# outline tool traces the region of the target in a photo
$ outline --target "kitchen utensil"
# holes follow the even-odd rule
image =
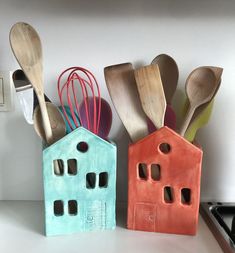
[[[167,105],[166,108],[165,116],[164,121],[164,125],[174,130],[176,129],[176,116],[174,111],[171,106]],[[152,133],[157,130],[156,128],[150,119],[148,118],[147,122],[148,126],[148,129],[149,133]]]
[[[65,136],[66,132],[66,128],[64,120],[59,110],[54,104],[50,102],[46,102],[46,107],[48,112],[50,123],[52,129],[53,139],[53,143]],[[34,122],[34,128],[39,137],[41,137],[42,140],[46,141],[46,137],[45,132],[43,127],[41,110],[39,105],[35,108],[33,116]]]
[[[148,129],[146,121],[146,117],[144,112],[139,101],[139,97],[137,89],[134,75],[134,71],[131,63],[124,63],[116,65],[109,66],[104,68],[104,73],[107,87],[113,103],[121,120],[125,127],[132,141],[135,142],[143,138],[148,135]]]
[[[166,108],[166,102],[163,88],[161,80],[160,72],[158,66],[159,65],[147,65],[149,66],[142,67],[134,71],[136,81],[143,109],[146,114],[149,118],[154,124],[157,129],[161,128],[164,124],[164,120]]]
[[[17,96],[19,100],[24,116],[26,120],[29,124],[33,124],[33,111],[38,104],[39,104],[38,99],[34,90],[33,91],[33,87],[21,69],[17,69],[19,70],[14,71],[12,77],[14,84]],[[50,102],[49,98],[44,94],[44,100]]]
[[[97,81],[92,73],[88,70],[81,67],[71,67],[62,72],[58,79],[57,88],[60,101],[63,113],[72,131],[74,129],[72,125],[64,107],[64,102],[63,93],[67,98],[67,102],[70,109],[71,115],[74,123],[77,129],[80,124],[85,127],[89,130],[96,134],[99,132],[100,121],[101,109],[101,100],[99,86]],[[87,126],[83,121],[84,117],[81,117],[80,113],[78,100],[77,93],[77,86],[79,86],[82,93],[84,103],[85,119],[86,117]],[[92,110],[88,102],[89,90],[92,98],[90,102],[93,100],[93,106]],[[79,115],[80,122],[78,122],[75,114]],[[91,117],[93,118],[91,122]]]
[[[69,119],[69,121],[72,125],[72,128],[75,129],[76,127],[73,121],[73,120],[69,106],[64,105],[64,108]],[[65,122],[66,126],[66,134],[70,133],[72,130],[69,125],[69,124],[65,117],[64,118],[63,110],[62,106],[57,107],[59,108],[61,112]],[[76,112],[75,111],[75,115],[77,122],[80,124],[78,125],[82,125],[80,123],[80,120]]]
[[[176,63],[173,58],[168,55],[164,54],[161,54],[156,57],[153,60],[151,64],[157,64],[159,68],[161,76],[162,83],[164,91],[167,104],[171,105],[173,95],[174,95],[177,85],[178,81],[179,73],[178,67]]]
[[[42,48],[39,36],[33,27],[28,24],[22,22],[18,22],[11,28],[10,35],[10,42],[12,50],[19,64],[32,85],[37,95],[39,101],[40,109],[42,113],[42,118],[43,126],[45,133],[46,143],[50,144],[54,142],[48,114],[44,98],[43,80],[42,73],[43,69],[42,64]]]
[[[50,102],[46,102],[46,106],[49,118],[53,136],[53,140],[52,144],[62,138],[66,135],[66,127],[62,115],[59,110],[54,104]],[[39,105],[38,104],[34,110],[33,118],[34,124],[34,128],[39,137],[45,142],[46,142],[46,137],[44,127],[43,127],[41,110]],[[62,173],[63,169],[63,164],[57,160],[54,160],[54,166],[55,172],[58,176]]]
[[[36,94],[34,90],[33,95],[33,108],[35,109],[39,104],[39,102]],[[44,94],[44,98],[45,102],[51,102],[51,100],[46,96],[48,95]]]
[[[217,86],[216,83],[216,78],[214,73],[210,68],[204,67],[200,67],[191,72],[186,82],[186,93],[188,98],[190,102],[190,105],[187,113],[183,123],[180,130],[180,136],[184,136],[194,112],[196,108],[208,102],[212,99],[213,95],[216,91]]]
[[[151,64],[157,64],[159,68],[165,96],[167,104],[166,112],[165,115],[164,124],[174,130],[176,129],[176,116],[174,111],[171,105],[173,95],[174,95],[177,86],[179,74],[178,66],[173,58],[166,54],[161,54],[154,58]]]
[[[189,142],[193,142],[193,141],[195,138],[195,136],[199,128],[201,128],[208,123],[209,120],[212,112],[214,101],[213,99],[207,106],[190,124],[186,131],[184,135],[184,138],[188,140]]]
[[[12,77],[16,92],[17,97],[19,101],[24,116],[28,124],[33,124],[33,88],[27,78],[26,79],[24,73],[21,69],[17,69],[19,70],[14,71]]]
[[[98,133],[98,137],[99,136],[104,139],[107,139],[109,133],[111,128],[112,122],[112,112],[111,108],[109,104],[105,99],[101,98],[101,105],[100,124]],[[84,127],[88,128],[88,123],[86,115],[86,111],[85,102],[84,99],[80,105],[79,110],[82,122]],[[92,97],[88,97],[87,101],[90,113],[90,117],[89,120],[93,125],[93,117],[91,117],[94,113],[93,99]],[[100,98],[96,97],[96,102],[98,108],[99,99]]]
[[[164,120],[166,108],[166,102],[163,88],[161,80],[160,72],[158,66],[159,65],[147,65],[149,66],[142,67],[134,71],[137,86],[140,97],[141,103],[144,111],[148,117],[153,123],[156,128],[159,129],[164,126]],[[172,195],[169,189],[164,193],[165,199],[170,200]],[[152,176],[157,179],[157,171],[152,171]]]
[[[211,101],[206,103],[202,105],[198,108],[195,111],[191,121],[184,136],[187,140],[191,142],[193,141],[198,130],[208,123],[209,120],[212,112],[214,101],[213,97],[214,98],[220,86],[221,82],[221,78],[223,70],[222,68],[216,67],[208,66],[214,73],[216,77],[217,88],[213,96]],[[184,109],[184,114],[186,114],[189,104],[189,102],[187,98]]]

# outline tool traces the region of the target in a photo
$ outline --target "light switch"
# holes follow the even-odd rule
[[[0,112],[3,111],[11,111],[13,108],[13,89],[12,72],[10,71],[0,71]]]

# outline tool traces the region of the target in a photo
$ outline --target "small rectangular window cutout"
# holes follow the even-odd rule
[[[139,178],[143,180],[147,180],[148,175],[147,172],[147,165],[144,163],[139,163],[138,166],[138,174]]]
[[[173,192],[173,188],[169,186],[165,186],[164,189],[164,201],[167,203],[173,203],[174,199]]]
[[[184,204],[189,205],[191,202],[191,190],[188,188],[185,188],[181,189],[181,202]]]
[[[86,188],[90,189],[94,189],[96,184],[96,174],[92,172],[91,173],[87,173],[86,178]]]
[[[160,165],[158,164],[151,164],[151,176],[152,180],[157,181],[161,180],[160,179]]]
[[[68,202],[68,213],[71,215],[77,215],[78,209],[77,205],[77,201],[75,200],[71,200],[69,201]]]
[[[59,159],[55,160],[53,160],[53,166],[54,174],[58,176],[60,176],[64,175],[64,165],[63,160]]]
[[[64,208],[63,201],[59,200],[55,200],[57,201],[54,201],[54,215],[57,216],[62,216],[64,213]]]
[[[108,184],[108,173],[107,172],[103,172],[99,174],[99,187],[103,188],[107,188]]]
[[[67,161],[68,165],[68,174],[71,175],[76,175],[77,173],[77,160],[75,159],[70,159]]]

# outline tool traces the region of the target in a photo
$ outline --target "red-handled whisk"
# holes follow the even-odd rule
[[[76,115],[78,115],[82,126],[84,126],[86,120],[86,126],[88,130],[98,135],[100,123],[101,107],[101,99],[99,86],[97,81],[93,74],[88,70],[84,68],[80,67],[72,67],[67,69],[61,73],[58,79],[57,85],[58,93],[63,113],[72,131],[80,125],[77,119]],[[85,108],[85,115],[86,119],[81,117],[79,108],[81,103],[78,103],[79,100],[78,95],[78,87],[80,87],[81,92],[83,99],[80,99],[80,101],[84,100],[83,101]],[[65,96],[67,99],[67,103],[70,109],[71,115],[73,122],[76,127],[74,128],[68,115],[65,109],[65,105],[63,100]],[[88,98],[90,101],[90,95],[93,101],[92,106],[92,111],[90,108],[90,104]],[[93,115],[90,114],[93,113]]]

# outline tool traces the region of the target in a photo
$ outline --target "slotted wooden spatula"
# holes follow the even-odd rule
[[[154,64],[139,68],[139,69],[135,70],[135,77],[143,109],[146,114],[151,120],[154,124],[157,129],[158,129],[164,126],[164,120],[166,108],[166,101],[158,65]]]
[[[104,73],[107,87],[113,103],[119,116],[127,131],[132,141],[135,142],[139,140],[148,135],[148,129],[146,121],[146,117],[143,111],[141,106],[134,76],[134,71],[131,63],[124,63],[122,64],[109,66],[104,68]]]

